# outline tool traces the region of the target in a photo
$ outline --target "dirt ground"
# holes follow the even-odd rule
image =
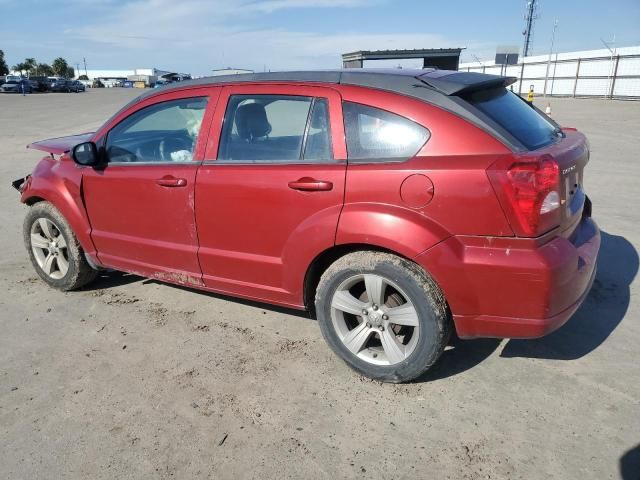
[[[22,244],[21,231],[25,211],[9,181],[29,173],[41,155],[23,148],[29,141],[92,130],[138,92],[131,89],[107,89],[78,94],[0,95],[0,385],[0,479],[245,478],[598,479],[640,479],[640,311],[637,249],[640,244],[640,161],[640,102],[553,99],[553,115],[564,125],[578,127],[588,134],[593,150],[585,181],[603,237],[597,281],[585,304],[562,329],[544,339],[529,341],[488,340],[460,341],[448,349],[434,369],[412,385],[379,384],[357,376],[327,349],[315,321],[298,313],[171,286],[125,274],[107,273],[83,292],[63,293],[50,289],[35,276]]]

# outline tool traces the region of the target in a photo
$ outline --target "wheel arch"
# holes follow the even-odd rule
[[[325,250],[316,256],[308,267],[304,278],[303,291],[303,299],[305,308],[313,314],[315,310],[315,294],[322,275],[330,265],[340,258],[351,253],[361,251],[372,251],[388,253],[397,256],[413,263],[431,277],[436,284],[438,283],[435,278],[414,260],[401,253],[379,245],[360,243],[354,243],[350,244],[345,244],[335,245]]]
[[[36,195],[32,195],[22,200],[23,203],[30,207],[34,205],[39,202],[46,201],[46,199],[42,197]]]
[[[336,245],[361,243],[373,245],[409,259],[412,259],[451,235],[444,227],[434,220],[418,211],[397,205],[368,202],[345,204],[341,213],[336,234]]]
[[[97,263],[96,250],[91,237],[91,227],[83,202],[80,181],[76,182],[65,181],[55,176],[42,178],[43,177],[31,177],[31,181],[20,197],[21,202],[31,207],[36,204],[44,201],[53,205],[67,221],[85,253],[90,256],[91,260]]]

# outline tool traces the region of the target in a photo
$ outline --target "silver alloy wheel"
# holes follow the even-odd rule
[[[60,228],[47,218],[42,217],[33,222],[30,233],[30,238],[31,248],[38,265],[46,275],[54,279],[62,279],[67,273],[69,268],[68,251],[66,240],[62,234]]]
[[[418,313],[408,296],[393,282],[377,274],[360,274],[351,277],[342,282],[334,293],[331,304],[331,318],[335,331],[346,348],[361,359],[375,365],[394,365],[408,358],[416,347],[420,331]]]

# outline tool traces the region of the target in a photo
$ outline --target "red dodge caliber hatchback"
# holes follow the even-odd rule
[[[400,382],[418,377],[438,359],[454,329],[459,337],[540,337],[563,325],[583,301],[594,279],[600,236],[583,189],[583,170],[589,158],[588,142],[576,129],[562,128],[506,88],[514,79],[481,74],[431,70],[406,71],[349,70],[254,74],[190,81],[144,94],[123,108],[96,132],[36,142],[29,147],[48,152],[31,175],[14,182],[29,209],[24,225],[24,240],[34,268],[47,284],[63,290],[77,289],[94,279],[99,268],[110,268],[197,288],[315,312],[322,332],[330,347],[350,366],[362,374],[383,381]]]

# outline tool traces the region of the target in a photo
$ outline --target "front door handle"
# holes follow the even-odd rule
[[[333,186],[332,182],[319,180],[309,177],[303,177],[296,181],[292,181],[288,183],[289,188],[296,190],[307,191],[327,191],[332,190]]]
[[[168,187],[183,187],[187,185],[187,180],[184,178],[177,178],[170,175],[167,175],[163,177],[156,180],[156,183],[161,186]]]

